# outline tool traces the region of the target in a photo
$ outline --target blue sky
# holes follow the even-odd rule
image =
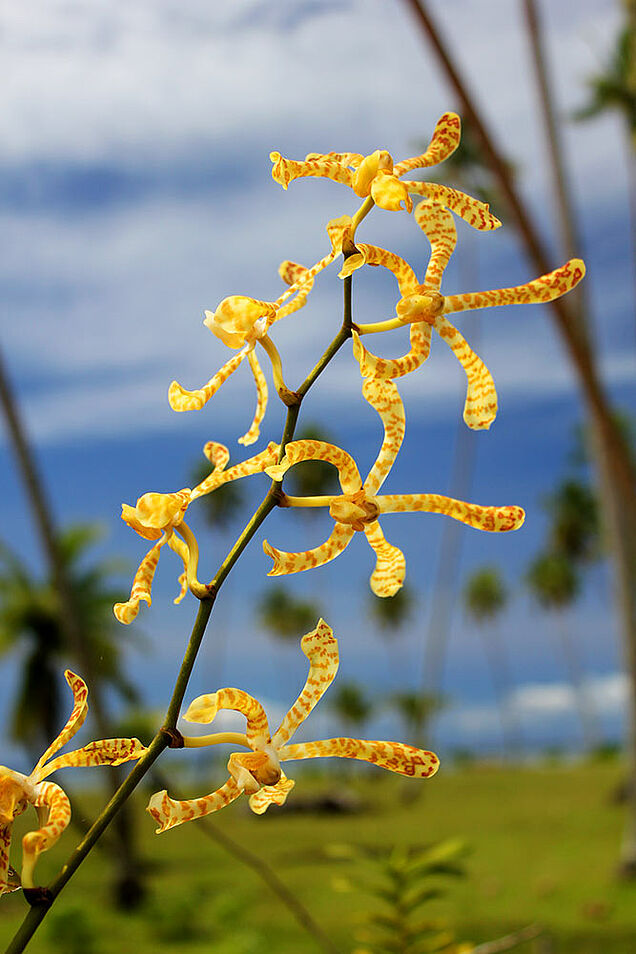
[[[397,159],[414,153],[441,113],[457,106],[402,4],[376,0],[340,2],[148,0],[135,3],[31,0],[2,12],[7,86],[0,135],[0,215],[7,242],[0,268],[3,295],[2,346],[60,521],[98,519],[108,531],[101,552],[125,555],[134,569],[144,551],[143,542],[119,521],[120,504],[148,491],[184,487],[205,440],[222,440],[240,460],[236,436],[246,430],[253,408],[251,377],[240,371],[202,412],[178,416],[167,407],[166,388],[174,377],[190,388],[204,383],[228,355],[202,325],[203,312],[234,292],[269,300],[279,294],[278,263],[287,257],[309,264],[325,253],[325,222],[356,207],[348,190],[327,181],[300,180],[285,193],[270,179],[270,150],[300,158],[308,151],[389,149]],[[529,736],[570,740],[578,734],[552,621],[537,613],[521,590],[521,575],[542,541],[545,520],[540,500],[563,473],[574,426],[580,416],[577,387],[546,307],[485,311],[479,321],[479,351],[493,373],[499,391],[500,415],[489,433],[479,435],[473,500],[484,503],[520,503],[528,512],[524,529],[503,539],[464,530],[462,576],[483,562],[501,563],[514,596],[500,623]],[[609,0],[582,0],[577,4],[542,4],[550,59],[580,220],[600,361],[606,385],[621,403],[633,402],[636,365],[623,131],[617,116],[575,125],[566,119],[585,97],[585,80],[605,64],[619,21],[619,6]],[[508,1],[437,0],[431,5],[503,149],[517,165],[522,190],[560,265],[544,149],[519,6]],[[392,664],[368,616],[366,582],[373,565],[366,542],[358,539],[334,565],[290,580],[295,592],[322,599],[325,614],[341,637],[343,678],[358,678],[378,692],[385,678],[413,683],[421,660],[441,529],[441,517],[386,518],[385,531],[407,554],[408,579],[419,595],[416,615],[395,643]],[[268,587],[267,562],[256,539],[218,602],[218,623],[194,676],[192,694],[227,682],[244,686],[270,700],[285,701],[303,676],[303,663],[264,634],[250,605]],[[449,351],[436,339],[430,361],[401,387],[407,409],[407,440],[386,491],[450,491],[453,442],[463,401],[462,373]],[[447,690],[456,702],[441,732],[446,745],[496,745],[498,728],[479,635],[457,610],[448,659]],[[622,700],[616,625],[610,608],[607,572],[600,568],[569,619],[611,733],[618,731]],[[153,607],[138,619],[152,649],[128,656],[153,706],[164,701],[195,611],[191,600],[173,608],[174,566],[168,554],[159,567]],[[322,424],[366,466],[375,456],[380,429],[360,395],[359,375],[346,347],[306,402],[305,420]],[[306,309],[275,329],[291,382],[301,379],[340,323],[341,285],[333,272],[324,277]],[[478,288],[509,286],[533,277],[510,226],[481,236],[458,224],[460,251],[469,245],[477,262]],[[39,567],[37,547],[6,442],[0,433],[2,535]],[[394,248],[421,269],[426,253],[420,232],[408,216],[378,211],[364,223],[361,239]],[[309,525],[284,512],[271,517],[265,535],[281,548],[312,546],[328,532],[328,517]],[[374,321],[393,312],[395,288],[379,274],[363,275],[355,286],[356,313]],[[232,539],[203,537],[204,565],[212,574]],[[271,404],[262,441],[279,438],[283,410]],[[451,264],[443,291],[463,292],[461,264]],[[474,341],[477,316],[468,314],[457,324]],[[257,477],[248,492],[256,499],[267,484]],[[9,685],[17,661],[7,660],[3,686]]]

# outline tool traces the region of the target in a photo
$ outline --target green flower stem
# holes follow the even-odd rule
[[[40,890],[41,900],[37,903],[33,902],[20,927],[6,949],[5,954],[21,954],[54,901],[155,761],[170,743],[170,733],[164,730],[174,730],[197,655],[220,587],[246,547],[271,511],[278,505],[281,483],[273,481],[269,491],[228,554],[208,587],[209,594],[201,599],[198,612],[166,714],[164,723],[146,751],[99,815],[83,839],[77,846],[57,876],[46,889]],[[350,276],[344,280],[344,303],[342,327],[315,366],[297,391],[298,403],[288,408],[281,444],[280,459],[284,456],[285,445],[293,439],[300,408],[301,400],[346,340],[351,337],[352,319],[352,281]]]

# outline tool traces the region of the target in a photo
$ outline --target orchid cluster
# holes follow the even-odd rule
[[[273,177],[283,188],[303,177],[322,177],[348,187],[363,201],[354,216],[343,215],[327,223],[328,246],[323,257],[310,267],[284,260],[278,271],[285,288],[273,302],[238,294],[223,299],[214,311],[206,311],[204,325],[234,353],[202,387],[190,391],[174,380],[167,391],[171,407],[178,412],[202,409],[247,358],[256,386],[256,408],[251,425],[237,442],[249,446],[258,440],[268,401],[268,384],[259,360],[263,351],[270,363],[275,390],[289,411],[284,436],[254,455],[229,466],[230,451],[214,440],[203,447],[211,472],[194,488],[144,493],[133,506],[122,505],[122,520],[152,545],[137,568],[128,600],[114,605],[115,618],[127,625],[136,618],[141,602],[151,603],[152,585],[161,552],[166,546],[177,555],[181,569],[176,604],[189,592],[207,608],[203,629],[222,580],[272,508],[326,507],[335,524],[329,538],[317,547],[290,553],[263,541],[264,552],[272,561],[269,576],[287,575],[320,567],[342,554],[358,531],[364,534],[376,558],[369,585],[378,598],[395,595],[404,583],[407,562],[401,549],[386,540],[379,520],[390,513],[439,513],[486,532],[508,532],[521,526],[525,514],[519,506],[470,503],[428,491],[381,494],[405,438],[406,414],[396,381],[419,370],[429,358],[433,330],[451,347],[468,379],[463,418],[470,429],[489,429],[497,414],[497,395],[490,371],[448,318],[461,312],[503,305],[550,302],[575,287],[585,273],[584,263],[577,259],[520,286],[444,295],[441,282],[457,242],[454,215],[479,231],[491,231],[501,224],[486,204],[452,188],[431,182],[404,180],[407,173],[437,165],[453,153],[460,141],[460,117],[448,112],[439,119],[429,145],[421,155],[395,163],[389,152],[308,154],[302,162],[271,153]],[[414,779],[432,777],[439,765],[436,755],[403,743],[342,738],[293,744],[291,738],[334,680],[338,666],[337,639],[322,619],[300,644],[310,664],[306,684],[272,736],[262,703],[241,689],[223,688],[195,699],[183,716],[189,722],[210,724],[221,710],[236,710],[246,718],[246,732],[218,732],[201,736],[181,735],[175,723],[188,679],[178,681],[166,721],[149,750],[136,739],[103,740],[49,761],[77,730],[86,716],[86,686],[79,677],[66,673],[76,701],[70,720],[28,777],[0,767],[0,892],[13,890],[21,881],[10,867],[8,852],[13,819],[30,804],[37,809],[41,827],[23,838],[22,886],[32,887],[34,860],[57,839],[71,816],[67,797],[57,785],[44,780],[62,766],[107,764],[148,759],[148,765],[168,743],[185,749],[224,744],[240,745],[245,751],[229,755],[227,781],[209,794],[190,800],[176,800],[166,790],[153,795],[147,808],[162,831],[223,808],[246,792],[251,810],[258,814],[286,799],[294,784],[281,769],[282,762],[319,757],[337,757],[362,760]],[[277,322],[302,310],[321,275],[338,259],[349,305],[352,276],[378,266],[394,274],[399,291],[393,315],[372,315],[362,324],[348,314],[332,347],[299,390],[290,389],[284,380],[282,359],[271,335]],[[348,337],[353,341],[353,368],[361,381],[363,399],[382,424],[383,438],[373,465],[364,479],[348,450],[320,440],[292,439],[301,400],[327,362]],[[186,517],[192,504],[228,482],[264,473],[272,481],[267,497],[210,583],[198,580],[199,546]],[[430,249],[425,267],[416,270],[394,251],[356,241],[356,231],[372,207],[413,216]],[[341,493],[316,497],[287,495],[281,487],[288,470],[306,461],[327,461],[337,469]],[[362,343],[369,334],[389,335],[405,326],[409,328],[409,351],[392,358],[379,357]],[[203,630],[183,667],[189,677]],[[412,195],[422,197],[414,209]]]

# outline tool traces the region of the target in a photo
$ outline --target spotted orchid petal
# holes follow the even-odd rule
[[[239,366],[250,351],[250,347],[245,347],[226,362],[221,368],[202,388],[191,391],[186,390],[176,380],[171,383],[168,393],[169,406],[176,412],[182,412],[202,409],[223,384]]]
[[[362,481],[356,464],[352,457],[345,451],[335,445],[323,441],[311,439],[304,439],[288,443],[285,448],[285,454],[280,463],[266,468],[266,472],[273,480],[280,481],[291,466],[304,461],[317,460],[329,462],[337,468],[340,482],[343,493],[352,493],[362,488]]]
[[[378,496],[376,500],[380,513],[415,512],[441,513],[474,528],[490,532],[506,532],[517,529],[523,524],[525,517],[523,509],[517,506],[484,506],[465,502],[437,494],[400,494]]]
[[[405,296],[411,294],[419,288],[417,277],[409,264],[397,254],[377,246],[361,243],[357,243],[358,252],[348,257],[343,266],[338,276],[342,278],[346,277],[364,264],[384,267],[393,273],[398,283],[401,295]]]
[[[345,153],[330,152],[326,154],[314,153],[310,153],[306,155],[305,160],[310,161],[327,157],[337,162],[342,165],[351,167],[357,169],[363,161],[365,157],[361,154],[349,152]]]
[[[193,489],[191,496],[192,500],[211,492],[223,484],[244,477],[264,472],[277,462],[279,451],[279,445],[271,441],[264,450],[242,462],[238,463],[227,469],[216,468],[212,473]]]
[[[429,145],[423,154],[412,158],[403,160],[394,166],[394,174],[399,177],[414,169],[428,167],[439,164],[451,155],[458,147],[461,137],[461,121],[458,115],[448,111],[442,115],[437,122]]]
[[[238,443],[247,446],[252,444],[258,439],[260,432],[260,425],[262,421],[267,407],[268,399],[268,389],[266,380],[255,353],[253,350],[248,353],[248,359],[255,383],[257,395],[257,402],[253,420],[247,432],[242,436],[238,438]]]
[[[262,332],[263,326],[268,327],[276,319],[277,307],[276,303],[255,299],[249,296],[233,295],[222,300],[214,312],[206,310],[203,324],[229,348],[238,349],[253,342]]]
[[[281,778],[275,785],[269,786],[263,786],[249,797],[249,805],[251,810],[256,814],[261,815],[273,804],[280,806],[284,804],[290,791],[292,790],[295,784],[294,780],[288,778],[282,773]]]
[[[415,220],[431,243],[431,256],[428,264],[424,283],[427,288],[439,291],[443,275],[455,248],[457,240],[457,234],[453,218],[450,212],[442,206],[427,200],[418,204],[415,210]]]
[[[393,772],[413,778],[431,778],[439,769],[439,759],[434,753],[405,744],[396,742],[339,738],[318,741],[301,743],[283,747],[279,753],[280,760],[285,761],[327,757],[347,758],[366,761]]]
[[[39,775],[39,779],[45,779],[60,768],[73,767],[106,766],[104,765],[116,766],[140,758],[146,751],[146,747],[136,738],[115,738],[91,742],[79,749],[61,755],[49,762]]]
[[[270,735],[267,717],[261,703],[243,690],[232,688],[223,688],[214,693],[205,694],[196,698],[189,706],[183,717],[187,722],[206,724],[213,721],[219,710],[230,710],[237,711],[244,715],[247,723],[246,736],[250,746],[261,746],[270,742]]]
[[[34,804],[41,818],[41,826],[38,830],[25,834],[22,841],[22,862],[21,880],[23,888],[34,888],[33,875],[35,865],[40,854],[54,845],[69,823],[71,816],[71,809],[69,799],[61,788],[52,782],[42,782],[36,785],[36,797]]]
[[[467,390],[463,415],[466,424],[473,429],[488,429],[496,417],[498,405],[494,381],[487,367],[452,324],[443,316],[437,316],[434,326],[439,335],[449,346],[464,369],[467,379]]]
[[[151,606],[151,589],[161,550],[168,540],[170,534],[164,534],[144,557],[134,577],[130,596],[128,601],[115,604],[113,608],[114,614],[120,623],[128,625],[135,619],[139,610],[139,604],[142,600]]]
[[[572,259],[559,268],[522,285],[501,289],[447,296],[445,300],[444,314],[448,314],[466,310],[515,304],[544,303],[555,300],[573,289],[585,275],[585,263],[579,259]]]
[[[88,711],[88,689],[86,684],[80,676],[67,669],[63,675],[73,694],[74,704],[70,715],[65,725],[56,738],[51,743],[38,761],[30,778],[37,783],[47,776],[43,772],[47,761],[67,743],[79,730],[85,721]]]
[[[191,488],[185,488],[177,492],[171,493],[165,493],[149,492],[138,498],[135,509],[123,503],[121,517],[129,526],[142,536],[148,539],[157,539],[163,531],[169,528],[178,526],[182,521],[191,499]]]
[[[431,343],[431,326],[427,323],[423,321],[410,323],[410,350],[404,355],[395,359],[383,358],[375,355],[363,346],[360,337],[356,331],[352,332],[353,352],[354,356],[359,363],[361,374],[367,378],[380,378],[384,380],[392,380],[410,373],[419,368],[429,358]]]
[[[279,550],[270,545],[267,540],[263,541],[263,551],[274,560],[274,564],[267,576],[287,575],[319,567],[331,561],[344,551],[349,544],[355,532],[354,527],[336,523],[329,537],[321,546],[301,552],[290,552]]]
[[[403,585],[406,572],[406,563],[404,555],[401,550],[387,542],[377,520],[363,527],[366,538],[376,555],[376,566],[370,578],[370,585],[373,592],[379,597],[384,598],[394,596]]]
[[[200,798],[189,800],[177,800],[170,798],[166,790],[153,794],[146,809],[159,825],[155,832],[160,833],[186,822],[206,815],[225,807],[239,797],[243,793],[233,778],[229,778],[227,782],[216,791]]]
[[[224,444],[212,441],[208,441],[204,446],[203,451],[204,455],[212,464],[214,468],[214,473],[219,473],[223,471],[229,462],[230,456],[230,451]]]
[[[346,164],[340,161],[337,154],[325,154],[311,153],[309,158],[304,161],[291,160],[282,157],[280,153],[274,151],[270,153],[270,159],[273,163],[272,178],[286,190],[290,182],[299,177],[324,177],[348,186],[352,186],[353,174]]]
[[[489,205],[478,200],[458,190],[437,183],[408,181],[403,183],[410,192],[424,196],[450,209],[465,221],[473,228],[482,231],[489,231],[499,228],[502,224],[500,220],[490,212]]]
[[[366,494],[371,495],[376,494],[384,482],[394,463],[404,438],[406,423],[404,406],[396,386],[393,382],[376,378],[366,378],[363,384],[362,392],[365,399],[380,415],[384,429],[383,442],[377,457],[363,485]]]
[[[16,872],[12,869],[9,862],[9,858],[12,830],[12,823],[0,824],[0,895],[18,890],[21,886],[20,879]]]
[[[338,645],[331,629],[321,617],[313,631],[305,635],[301,641],[301,649],[310,662],[310,668],[304,687],[296,700],[284,717],[280,726],[272,738],[272,744],[276,749],[288,742],[300,725],[315,707],[333,681],[338,671],[339,661]]]
[[[275,304],[277,311],[275,319],[276,321],[298,310],[305,305],[307,298],[313,287],[315,277],[329,265],[342,250],[342,243],[348,227],[344,225],[339,228],[332,227],[330,234],[333,250],[309,268],[290,262],[283,262],[279,269],[279,274],[290,286],[277,300]],[[294,299],[283,304],[291,295],[295,295]],[[294,275],[294,280],[290,282],[286,280]]]

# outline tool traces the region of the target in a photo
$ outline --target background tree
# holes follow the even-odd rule
[[[464,588],[464,604],[467,612],[477,625],[481,635],[492,678],[500,716],[504,749],[505,754],[510,757],[518,753],[521,742],[521,731],[518,719],[511,704],[512,681],[510,675],[505,648],[496,624],[497,617],[501,614],[508,600],[508,593],[500,573],[496,567],[485,567],[474,572],[468,579]]]
[[[590,752],[600,741],[597,717],[590,694],[586,686],[579,650],[566,625],[565,614],[567,608],[573,604],[580,592],[580,577],[573,563],[565,555],[558,553],[548,553],[539,555],[531,565],[527,574],[527,583],[538,604],[547,611],[554,611],[558,621],[558,628],[563,656],[579,714],[585,747]]]

